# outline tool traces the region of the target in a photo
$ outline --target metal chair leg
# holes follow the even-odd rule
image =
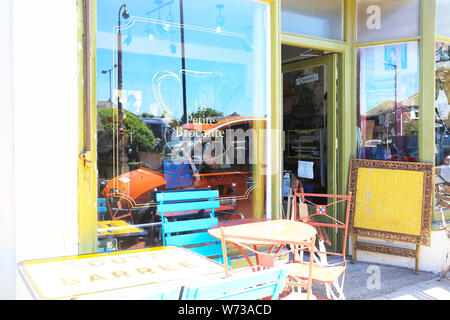
[[[440,281],[444,279],[445,278],[447,277],[446,276],[449,270],[450,270],[450,265],[447,269],[439,279],[438,281]],[[449,279],[450,279],[450,278],[446,278]]]

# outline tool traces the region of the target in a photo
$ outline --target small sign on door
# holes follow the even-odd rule
[[[302,77],[297,78],[296,81],[296,85],[300,85],[306,83],[313,82],[319,80],[318,72],[314,74]]]

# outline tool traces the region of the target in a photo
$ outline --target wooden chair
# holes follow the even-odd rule
[[[276,261],[283,255],[286,255],[292,252],[296,254],[300,247],[307,250],[312,253],[308,265],[306,278],[296,283],[297,287],[306,288],[306,292],[305,294],[291,290],[284,291],[281,299],[286,300],[308,300],[315,299],[315,297],[312,293],[312,273],[314,250],[315,237],[304,241],[302,240],[290,245],[291,245],[291,250],[286,250],[286,243],[282,242],[277,243],[273,242],[269,245],[259,245],[259,250],[257,245],[246,245],[249,243],[256,243],[259,241],[265,241],[261,238],[255,238],[244,235],[238,238],[235,234],[231,239],[226,233],[222,227],[221,230],[221,241],[223,254],[225,261],[224,265],[226,276],[229,277],[231,269],[228,264],[227,253],[227,241],[232,243],[243,255],[251,266],[252,271],[256,273],[276,267],[280,267],[284,263],[289,269],[292,264],[287,264],[281,261],[277,265]],[[243,251],[246,250],[255,253],[255,264],[251,263],[246,252]]]
[[[169,191],[157,192],[156,196],[157,204],[157,212],[161,217],[161,229],[163,245],[168,245],[181,246],[207,257],[211,258],[217,262],[224,263],[221,242],[208,234],[207,229],[213,225],[218,224],[218,220],[215,216],[214,212],[220,205],[219,200],[215,200],[220,196],[218,190],[178,190],[176,191]],[[199,211],[207,211],[206,217],[199,217]]]
[[[192,285],[183,287],[182,300],[257,300],[267,298],[274,300],[278,300],[279,296],[282,291],[288,271],[288,264],[280,267],[270,269],[257,272],[249,272],[248,268],[245,272],[240,272],[224,278],[214,281]]]
[[[317,254],[319,258],[314,257],[314,263],[312,267],[312,281],[325,284],[327,299],[346,299],[343,290],[346,266],[346,262],[345,257],[349,218],[351,193],[344,195],[320,194],[305,193],[301,187],[294,190],[294,196],[292,206],[293,212],[291,218],[297,220],[301,221],[316,227],[319,236],[317,236],[319,249],[310,254],[310,258]],[[289,274],[289,278],[293,280],[288,283],[295,287],[296,281],[307,280],[309,264],[301,260],[294,257],[294,266]],[[328,231],[330,230],[335,233],[336,229],[344,231],[342,232],[343,239],[342,246],[334,252],[326,249],[326,245],[330,245],[331,242]],[[330,206],[334,206],[341,202],[346,204],[345,222],[342,222],[326,213],[330,210]],[[337,256],[342,258],[342,262],[338,264],[329,265],[328,260],[328,256]],[[321,199],[325,204],[317,204],[310,199]],[[301,253],[309,250],[301,249]],[[336,292],[334,292],[333,287],[335,288]]]

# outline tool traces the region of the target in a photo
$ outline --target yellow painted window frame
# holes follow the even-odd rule
[[[78,72],[78,87],[79,91],[78,108],[78,120],[79,124],[78,139],[78,151],[79,155],[78,170],[78,218],[79,240],[79,254],[84,254],[97,252],[97,186],[96,141],[96,99],[95,95],[96,81],[96,15],[97,11],[96,0],[77,0],[76,4],[78,20],[78,31],[77,40],[79,49],[78,54],[79,67]],[[271,158],[271,179],[272,189],[271,198],[266,202],[271,205],[272,212],[275,217],[279,215],[281,203],[281,143],[280,124],[282,119],[280,115],[281,97],[281,45],[280,38],[281,0],[257,0],[270,4],[270,18],[271,28],[270,32],[271,46],[271,124],[272,131],[271,140],[272,147]],[[86,54],[84,50],[86,46],[85,34],[89,34],[89,64],[86,63]],[[91,119],[88,130],[86,122],[87,115]],[[86,101],[86,91],[90,91],[90,100]],[[87,109],[90,109],[89,115],[85,114]],[[86,132],[90,132],[89,137],[86,137]],[[85,20],[88,15],[89,23]],[[85,4],[89,4],[86,11]],[[90,150],[86,147],[90,143]],[[89,80],[85,76],[89,74]],[[86,25],[90,26],[88,31]]]
[[[78,153],[79,157],[78,166],[78,220],[79,248],[78,250],[80,254],[97,252],[97,183],[96,160],[96,106],[95,89],[96,87],[95,46],[96,18],[95,20],[96,8],[95,1],[87,0],[77,0],[76,4],[78,19],[78,32],[77,36],[78,46],[78,89],[79,93],[78,104]]]

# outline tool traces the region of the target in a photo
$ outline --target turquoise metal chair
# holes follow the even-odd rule
[[[187,190],[167,191],[157,192],[156,196],[157,204],[157,212],[161,217],[161,230],[163,245],[180,246],[212,259],[219,263],[223,264],[223,254],[220,240],[214,238],[208,234],[207,229],[219,222],[215,214],[215,209],[221,206],[218,199],[219,195],[218,190],[203,190]],[[206,217],[199,217],[198,213],[203,210],[209,211]]]
[[[118,244],[117,239],[113,238],[106,238],[98,241],[98,252],[102,252],[113,251],[117,250],[118,246]],[[108,212],[108,210],[105,198],[98,198],[97,203],[98,220],[100,221],[104,221],[105,220],[105,216]]]
[[[238,275],[234,275],[218,280],[183,287],[182,300],[257,300],[265,298],[269,298],[272,300],[278,300],[280,294],[283,290],[288,271],[289,265],[283,265],[280,267],[276,267],[261,271],[255,272],[248,271]]]
[[[112,290],[108,290],[101,292],[77,296],[77,299],[84,300],[179,300],[180,298],[181,286],[174,284],[166,284],[164,285],[144,285],[119,289]]]

